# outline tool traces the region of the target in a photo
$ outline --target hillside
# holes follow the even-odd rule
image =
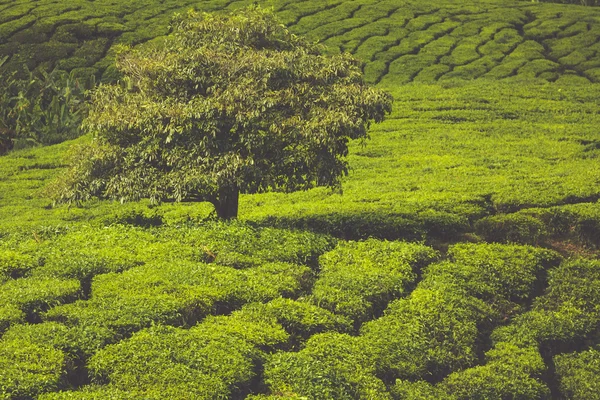
[[[384,0],[315,0],[293,1],[280,0],[259,2],[276,10],[282,20],[295,32],[323,42],[331,48],[350,52],[366,62],[365,74],[368,81],[393,85],[414,81],[425,82],[454,78],[471,79],[481,77],[500,79],[514,76],[533,77],[554,81],[560,78],[569,81],[596,82],[600,80],[599,44],[600,28],[600,9],[569,5],[525,2],[513,0],[447,1],[442,3]],[[9,55],[14,66],[25,64],[31,69],[41,66],[57,66],[68,71],[75,69],[81,74],[93,73],[106,80],[114,80],[116,72],[112,64],[112,50],[117,43],[139,44],[168,33],[171,13],[184,11],[192,7],[207,11],[239,7],[253,2],[242,0],[181,0],[117,2],[111,0],[71,1],[62,4],[49,0],[3,0],[0,4],[0,56]]]
[[[303,192],[242,195],[238,222],[215,222],[209,203],[125,203],[91,201],[79,207],[52,207],[42,189],[64,169],[69,146],[90,140],[87,136],[52,146],[15,151],[0,158],[0,399],[453,399],[600,399],[600,136],[600,8],[503,0],[418,2],[393,0],[266,1],[293,31],[323,42],[330,52],[349,51],[365,61],[365,79],[391,92],[395,99],[393,112],[383,123],[372,126],[370,141],[352,144],[349,157],[351,170],[339,193],[320,188]],[[110,54],[117,43],[141,44],[167,33],[170,13],[192,7],[209,10],[238,7],[253,2],[214,0],[75,1],[71,2],[0,0],[0,57],[10,55],[9,64],[54,65],[109,81],[116,77]]]

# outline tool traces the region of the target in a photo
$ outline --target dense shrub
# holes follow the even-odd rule
[[[255,376],[257,363],[264,359],[266,351],[273,351],[276,346],[286,341],[288,336],[279,325],[264,322],[252,323],[246,320],[241,321],[235,314],[229,317],[210,317],[199,325],[188,330],[157,326],[138,332],[131,338],[105,348],[92,357],[89,365],[94,381],[101,383],[109,383],[110,387],[146,398],[158,399],[166,397],[176,399],[194,398],[199,399],[213,399],[228,398],[234,394],[242,392]]]
[[[476,232],[487,241],[493,242],[531,244],[537,244],[544,239],[547,234],[544,224],[539,220],[530,215],[516,214],[496,215],[478,220],[475,226]]]
[[[499,305],[503,302],[508,301],[523,305],[530,301],[537,290],[545,284],[544,277],[547,270],[558,266],[562,258],[555,252],[529,246],[489,244],[470,244],[465,243],[452,246],[448,251],[448,258],[454,264],[445,266],[432,265],[425,274],[423,284],[438,280],[453,281],[469,293],[482,299],[489,303]]]
[[[282,352],[276,353],[270,358],[265,366],[265,381],[272,393],[294,393],[309,399],[332,399],[347,400],[359,398],[378,399],[390,399],[383,382],[375,377],[373,368],[369,366],[368,360],[364,357],[363,344],[360,339],[343,334],[335,333],[325,333],[312,336],[307,342],[304,349],[296,353],[288,352]]]
[[[66,302],[75,300],[79,296],[81,288],[78,280],[66,280],[51,278],[21,278],[23,279],[10,280],[0,285],[0,315],[4,314],[0,320],[0,325],[6,327],[9,321],[21,320],[20,316],[24,316],[30,320],[36,320],[40,313],[52,307]]]
[[[293,295],[300,291],[309,272],[308,268],[286,263],[266,263],[262,266],[239,271],[230,267],[187,262],[176,262],[135,267],[120,274],[112,273],[99,275],[92,281],[91,299],[53,308],[44,315],[46,319],[63,321],[70,325],[102,327],[112,330],[114,339],[122,338],[144,327],[157,323],[190,326],[208,314],[219,311],[231,310],[249,302],[266,301],[285,295]],[[225,310],[218,310],[219,306],[225,307]]]
[[[455,397],[447,393],[444,389],[425,381],[411,381],[398,379],[391,388],[391,393],[394,399],[401,400],[455,400]]]
[[[476,348],[479,332],[477,326],[491,314],[486,305],[481,301],[469,296],[467,292],[451,284],[439,285],[434,289],[415,289],[408,298],[397,300],[391,303],[383,317],[362,325],[361,332],[365,350],[369,352],[379,376],[383,376],[387,382],[397,378],[408,379],[430,378],[437,379],[454,370],[470,366],[477,359]]]
[[[384,310],[388,302],[405,294],[412,284],[421,268],[437,258],[437,253],[432,249],[423,245],[400,242],[390,242],[371,239],[363,242],[340,242],[335,249],[321,256],[319,260],[322,269],[312,291],[314,301],[320,306],[350,318],[356,322],[362,322]]]
[[[55,390],[59,388],[64,377],[64,371],[65,357],[64,353],[44,344],[36,344],[22,338],[3,338],[0,342],[0,387],[0,399],[7,400],[22,398],[32,398],[45,391]]]
[[[541,344],[552,353],[580,346],[597,334],[597,325],[600,321],[600,261],[579,259],[566,261],[558,267],[549,271],[548,289],[545,294],[535,299],[531,310],[515,317],[510,325],[500,328],[493,332],[492,339],[497,342],[509,342],[520,343],[524,345],[536,345]]]
[[[10,250],[0,249],[0,283],[10,278],[15,279],[23,276],[27,272],[37,265],[37,261],[34,257]]]
[[[512,399],[535,400],[549,398],[550,392],[547,386],[539,379],[546,366],[536,346],[528,347],[521,347],[508,343],[498,343],[495,348],[487,352],[485,365],[474,367],[450,374],[440,385],[447,393],[451,394],[452,398],[468,400],[501,399]]]
[[[342,316],[336,315],[327,310],[314,305],[302,299],[296,300],[282,298],[278,298],[266,303],[251,303],[243,307],[239,313],[243,318],[247,318],[252,321],[259,321],[264,318],[271,320],[276,320],[290,335],[293,340],[304,340],[315,334],[330,331],[347,332],[351,330],[352,326],[351,321]]]
[[[600,399],[600,351],[597,349],[591,349],[581,352],[566,354],[555,355],[554,362],[559,379],[561,392],[565,398],[576,400],[596,400]]]

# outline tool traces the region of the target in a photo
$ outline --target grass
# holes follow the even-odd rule
[[[394,94],[394,111],[386,121],[371,128],[369,142],[352,144],[349,157],[351,170],[338,193],[322,188],[304,192],[241,195],[239,222],[214,222],[209,203],[160,204],[93,201],[78,207],[52,207],[42,189],[64,169],[64,157],[72,143],[89,141],[88,136],[53,146],[14,151],[0,160],[0,399],[281,398],[352,399],[592,398],[600,338],[598,334],[600,221],[599,61],[600,9],[504,0],[424,2],[381,0],[266,1],[294,31],[322,41],[333,52],[348,50],[364,61],[365,78]],[[0,0],[0,56],[9,55],[11,65],[52,66],[92,73],[105,80],[115,79],[111,49],[118,43],[140,44],[167,33],[170,13],[193,6],[208,10],[238,7],[249,1],[165,1],[115,2],[104,0],[68,2]]]

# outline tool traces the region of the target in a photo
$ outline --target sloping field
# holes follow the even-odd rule
[[[600,9],[568,5],[532,3],[512,0],[446,1],[442,3],[387,0],[307,0],[301,1],[271,0],[258,3],[275,8],[281,19],[297,33],[307,35],[328,45],[335,51],[339,49],[350,52],[366,62],[365,74],[368,81],[395,85],[413,81],[430,82],[440,79],[487,77],[497,79],[514,76],[533,77],[554,81],[563,76],[585,82],[598,82],[600,78]],[[167,33],[171,14],[193,8],[211,11],[248,5],[251,1],[219,0],[202,1],[194,0],[137,1],[81,0],[57,3],[51,0],[1,0],[0,5],[0,56],[9,55],[13,65],[25,64],[31,69],[41,66],[55,66],[69,71],[76,69],[82,73],[95,73],[107,80],[116,78],[111,58],[111,50],[116,43],[139,44]]]
[[[449,399],[599,399],[600,387],[600,103],[599,62],[600,9],[510,1],[455,1],[431,2],[306,0],[270,2],[287,25],[336,49],[350,51],[364,60],[367,79],[390,91],[395,99],[393,112],[385,122],[372,127],[370,141],[352,144],[349,158],[351,169],[340,193],[319,189],[289,194],[273,193],[241,196],[240,221],[225,223],[213,220],[209,203],[160,204],[91,201],[80,207],[52,207],[42,189],[64,169],[64,158],[71,144],[91,140],[87,137],[53,146],[17,151],[0,158],[0,399],[249,399]],[[141,43],[168,32],[169,13],[192,6],[209,10],[244,5],[243,1],[0,1],[0,54],[10,54],[13,65],[25,62],[32,68],[47,62],[114,79],[109,50],[118,42]]]

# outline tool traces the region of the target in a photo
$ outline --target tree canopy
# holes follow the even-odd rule
[[[237,217],[239,193],[303,190],[318,186],[338,186],[342,176],[348,173],[347,155],[349,140],[367,138],[367,130],[371,121],[380,122],[391,109],[392,99],[389,94],[364,84],[360,62],[349,54],[325,55],[321,46],[294,35],[278,21],[272,11],[255,6],[227,14],[211,14],[192,11],[173,18],[173,33],[160,42],[133,49],[123,47],[117,57],[117,67],[124,77],[119,83],[99,86],[93,93],[90,111],[81,128],[93,136],[91,143],[77,147],[72,152],[71,166],[52,190],[54,199],[59,202],[80,202],[95,197],[117,199],[123,201],[148,198],[154,201],[208,201],[214,204],[219,217],[227,219]]]

